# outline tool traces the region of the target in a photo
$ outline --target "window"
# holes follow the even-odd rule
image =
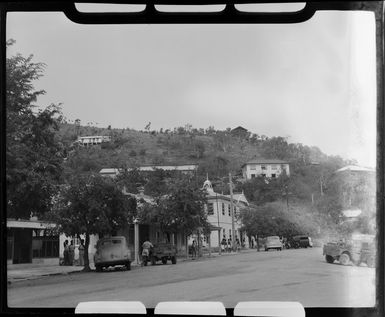
[[[250,165],[250,170],[256,170],[256,165]]]
[[[214,210],[213,203],[208,203],[208,215],[213,215],[214,214]]]
[[[228,215],[231,216],[231,207],[229,203],[228,208]]]
[[[266,174],[261,174],[262,177],[266,177]]]
[[[276,165],[272,165],[271,168],[273,170],[277,170],[277,166]]]
[[[251,174],[251,178],[255,178],[256,174]]]
[[[59,257],[59,237],[57,236],[42,236],[40,237],[33,237],[32,244],[32,254],[33,258],[42,258]]]
[[[222,215],[225,215],[225,205],[226,204],[222,203]]]
[[[262,170],[266,170],[266,166],[264,165],[262,165],[261,168]]]
[[[271,174],[272,179],[273,178],[276,178],[276,174]]]

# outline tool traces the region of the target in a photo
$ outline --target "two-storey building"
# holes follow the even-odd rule
[[[244,239],[240,230],[242,225],[237,216],[240,212],[241,208],[248,206],[249,204],[243,193],[234,193],[232,199],[232,205],[230,195],[225,195],[214,192],[210,180],[205,180],[203,187],[207,192],[207,204],[205,208],[208,216],[207,220],[213,227],[219,230],[219,236],[216,230],[211,231],[210,238],[210,243],[212,247],[218,247],[223,237],[227,239],[232,238],[230,239],[238,238],[240,242]],[[232,223],[231,204],[234,209],[234,228],[235,232],[232,232]]]
[[[247,180],[260,176],[271,178],[276,178],[284,173],[288,176],[290,176],[290,170],[289,163],[285,161],[274,159],[254,159],[247,162],[242,165],[242,170],[243,178]]]

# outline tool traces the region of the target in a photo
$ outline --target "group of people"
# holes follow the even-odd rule
[[[224,252],[231,252],[233,248],[231,235],[227,240],[225,236],[222,238],[221,245],[221,251]],[[237,251],[240,251],[241,247],[241,245],[240,241],[238,237],[236,237],[235,240],[235,247]],[[244,240],[243,243],[244,245]]]
[[[75,249],[74,240],[72,240],[69,244],[69,240],[65,240],[63,244],[64,248],[64,250],[63,254],[64,260],[63,265],[70,266],[74,265],[75,255]],[[84,241],[82,238],[80,241],[80,245],[78,246],[79,256],[79,260],[78,265],[83,266],[84,264],[84,249],[85,249],[84,245]]]

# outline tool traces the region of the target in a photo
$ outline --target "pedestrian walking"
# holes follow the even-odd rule
[[[154,246],[153,245],[149,240],[147,237],[146,240],[142,245],[142,259],[141,266],[147,266],[147,262],[150,260],[151,250]]]
[[[64,262],[63,264],[66,266],[69,265],[69,251],[68,240],[65,240],[63,244],[64,248],[63,254]]]
[[[255,244],[255,240],[254,236],[251,236],[251,248],[253,249]]]
[[[72,239],[69,246],[69,265],[74,265],[74,257],[75,249],[74,242]]]
[[[195,239],[194,239],[192,243],[191,249],[192,251],[192,258],[194,261],[197,255],[197,247]]]
[[[84,239],[81,239],[80,242],[80,244],[78,248],[79,254],[79,266],[84,266],[84,252],[85,248],[84,243]]]

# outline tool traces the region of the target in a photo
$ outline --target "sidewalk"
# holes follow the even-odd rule
[[[44,276],[57,275],[63,275],[75,272],[81,271],[83,268],[83,266],[69,266],[51,265],[33,264],[30,263],[26,264],[17,264],[7,265],[7,277],[8,283],[25,280],[30,280],[39,278]],[[90,265],[91,269],[94,269],[93,263],[92,265]]]
[[[83,270],[83,266],[62,266],[55,264],[50,265],[34,264],[29,263],[25,264],[15,264],[7,265],[7,277],[8,283],[11,283],[19,281],[31,280],[40,278],[45,276],[60,275],[64,275],[76,272],[79,272]],[[250,250],[243,250],[240,252],[223,253],[220,256],[218,252],[212,252],[210,257],[208,253],[203,254],[203,256],[193,260],[190,256],[187,260],[184,255],[178,256],[178,262],[196,261],[213,258],[221,256],[227,256],[239,254],[248,252]],[[131,265],[133,267],[141,266],[133,261]],[[91,270],[95,270],[95,267],[93,263],[90,263]]]

